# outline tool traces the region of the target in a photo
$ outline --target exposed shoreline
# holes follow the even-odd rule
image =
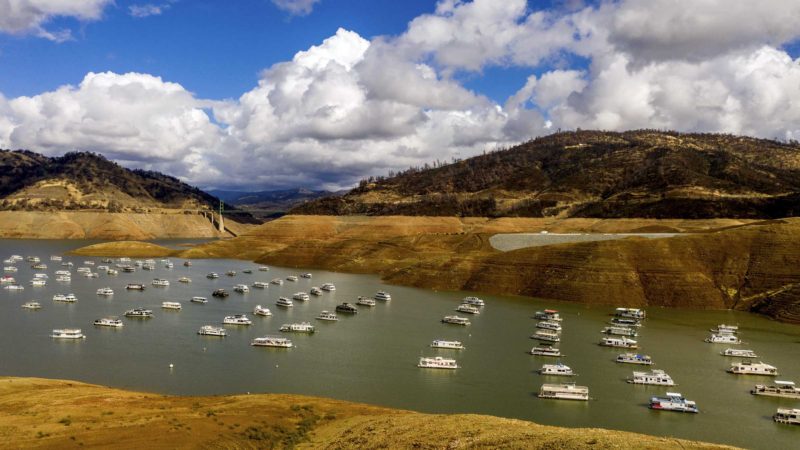
[[[582,303],[641,307],[656,306],[722,310],[729,309],[756,312],[787,322],[800,322],[800,247],[794,244],[800,231],[800,219],[755,222],[728,220],[690,221],[566,219],[463,219],[447,217],[388,217],[288,216],[257,227],[234,239],[220,240],[163,255],[184,258],[232,258],[282,266],[379,275],[387,283],[439,290],[464,290],[494,294],[516,295]],[[538,232],[543,229],[553,232],[649,232],[669,230],[688,233],[665,239],[630,238],[619,240],[572,243],[525,248],[506,252],[495,250],[488,241],[496,233]],[[128,256],[141,249],[133,242],[121,247],[111,242],[78,249],[73,254],[89,256]]]
[[[35,378],[0,377],[0,420],[4,425],[0,431],[5,445],[14,448],[48,447],[52,448],[93,447],[140,448],[149,445],[161,447],[253,447],[274,445],[279,448],[295,445],[299,448],[378,448],[399,447],[434,448],[576,448],[641,448],[664,449],[677,448],[730,449],[735,447],[597,428],[566,428],[542,425],[527,421],[472,414],[428,414],[330,399],[287,394],[267,394],[197,397],[168,396],[116,389],[72,381]]]

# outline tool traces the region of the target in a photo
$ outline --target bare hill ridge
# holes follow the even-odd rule
[[[200,397],[175,397],[120,390],[77,382],[31,378],[0,378],[0,433],[7,448],[327,448],[331,449],[380,448],[456,449],[461,448],[556,449],[616,449],[625,448],[648,449],[729,449],[733,447],[601,429],[552,427],[524,421],[487,416],[456,414],[425,414],[342,401],[295,395],[276,394]]]
[[[646,130],[620,133],[596,131],[563,132],[535,139],[507,150],[498,151],[452,163],[412,169],[387,178],[370,178],[345,195],[310,201],[293,209],[291,214],[311,214],[424,215],[624,218],[629,217],[656,218],[777,218],[800,214],[800,144],[720,134],[686,134]]]

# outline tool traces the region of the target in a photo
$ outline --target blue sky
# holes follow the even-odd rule
[[[297,187],[337,189],[354,185],[363,177],[508,146],[561,129],[621,130],[646,128],[729,133],[800,140],[800,3],[795,0],[648,0],[404,0],[80,0],[15,0],[15,9],[0,1],[0,148],[25,148],[55,156],[74,150],[96,151],[127,166],[163,171],[205,188],[262,189]]]
[[[140,72],[157,74],[167,80],[179,82],[187,89],[204,98],[236,98],[256,84],[260,71],[276,62],[288,60],[297,52],[318,44],[341,28],[355,31],[365,38],[401,34],[412,19],[435,8],[435,2],[428,0],[327,0],[317,4],[310,15],[295,16],[278,8],[268,0],[184,0],[173,3],[160,15],[138,18],[130,16],[129,7],[147,2],[122,0],[105,10],[102,21],[83,23],[73,18],[56,18],[49,23],[48,28],[70,28],[76,30],[74,39],[60,43],[23,36],[0,35],[0,56],[3,68],[0,78],[0,92],[9,97],[34,95],[68,83],[77,84],[87,72]],[[467,85],[502,101],[522,84],[529,74],[528,70],[492,68],[483,76],[473,74],[464,77]]]

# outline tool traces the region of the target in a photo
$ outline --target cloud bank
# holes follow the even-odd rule
[[[576,1],[564,8],[547,11],[531,10],[526,1],[442,0],[433,12],[413,19],[404,34],[367,40],[353,31],[340,29],[325,41],[263,70],[258,84],[237,99],[222,101],[201,100],[178,84],[147,74],[90,73],[76,86],[69,85],[31,97],[0,98],[0,147],[35,149],[56,155],[75,148],[97,151],[137,166],[162,170],[204,187],[257,188],[301,186],[337,189],[355,184],[362,177],[432,161],[467,157],[498,146],[510,145],[558,129],[591,128],[618,130],[647,127],[693,131],[723,132],[800,140],[800,59],[793,59],[783,47],[800,37],[800,6],[794,1],[765,0],[757,3],[741,0],[657,0],[646,2],[620,0],[587,7]],[[528,68],[533,75],[501,104],[464,87],[457,75],[499,66]]]

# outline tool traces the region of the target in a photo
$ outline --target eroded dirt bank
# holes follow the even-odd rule
[[[377,273],[390,283],[429,288],[521,295],[595,304],[680,307],[704,309],[738,309],[763,313],[780,320],[800,322],[800,244],[800,219],[758,222],[742,222],[733,220],[687,221],[569,219],[561,221],[545,219],[471,219],[428,217],[370,217],[289,216],[255,228],[235,239],[220,240],[173,254],[185,258],[237,258],[290,267],[303,267],[359,273]],[[543,229],[553,232],[624,232],[666,230],[691,233],[675,237],[655,240],[635,238],[612,241],[572,243],[499,252],[487,242],[492,234],[500,232],[537,232]],[[122,255],[101,245],[80,252],[86,255]]]
[[[230,236],[219,234],[210,221],[201,215],[172,213],[163,214],[86,212],[72,212],[0,211],[0,238],[49,239],[93,239],[116,240],[146,240],[164,238],[209,238]],[[226,226],[238,234],[245,231],[249,226],[236,223],[232,221],[226,221]]]

